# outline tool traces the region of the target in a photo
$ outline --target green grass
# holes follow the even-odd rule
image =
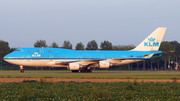
[[[25,73],[29,73],[27,72],[32,73],[30,72],[35,73],[44,73],[48,72],[57,73],[67,73],[67,72],[71,73],[71,71],[67,70],[25,70]],[[0,70],[0,73],[20,73],[20,70]]]
[[[176,78],[180,79],[180,72],[178,71],[95,71],[92,73],[71,73],[71,71],[32,71],[26,70],[25,73],[20,73],[19,71],[15,71],[9,70],[11,71],[0,71],[0,78],[40,78],[44,77],[51,78],[64,78],[81,79],[124,79],[128,78],[137,79],[169,79]]]
[[[126,101],[124,100],[131,101],[162,101],[178,101],[180,98],[180,84],[178,83],[139,83],[135,82],[131,83],[120,82],[116,83],[99,83],[81,82],[83,83],[75,82],[66,82],[50,83],[52,82],[46,83],[44,79],[44,81],[38,82],[32,82],[10,83],[0,83],[0,100],[3,101],[43,101],[49,101],[53,100],[60,101],[109,101]]]

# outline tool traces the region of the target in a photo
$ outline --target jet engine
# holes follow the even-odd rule
[[[69,63],[68,67],[66,67],[70,70],[79,70],[80,66],[80,64],[76,63]]]
[[[109,68],[110,66],[110,62],[106,61],[99,61],[99,68]]]

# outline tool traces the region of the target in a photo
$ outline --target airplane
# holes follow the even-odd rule
[[[91,68],[94,66],[98,66],[100,68],[108,68],[112,66],[116,66],[133,63],[159,57],[163,54],[161,51],[158,51],[162,41],[164,35],[166,30],[166,27],[159,27],[153,32],[136,47],[134,49],[126,51],[110,51],[90,50],[74,50],[58,48],[47,48],[43,47],[35,48],[17,48],[14,52],[10,53],[3,58],[6,61],[13,64],[18,65],[19,65],[20,69],[20,72],[23,74],[24,70],[23,66],[40,67],[65,67],[73,72],[90,73],[92,72]]]

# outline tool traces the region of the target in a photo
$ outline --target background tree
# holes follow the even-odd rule
[[[160,58],[163,60],[164,60],[164,67],[165,71],[167,67],[167,59],[170,64],[170,60],[174,57],[174,53],[169,52],[171,51],[172,51],[176,50],[174,48],[170,43],[170,42],[165,41],[163,42],[162,42],[159,50],[163,52],[167,52],[169,53],[163,54],[164,55]]]
[[[75,49],[78,50],[84,50],[84,44],[83,46],[82,42],[79,43],[78,42]]]
[[[54,48],[58,48],[58,44],[55,42],[54,41],[50,47]]]
[[[135,46],[133,45],[114,45],[113,48],[113,50],[131,50],[135,48]]]
[[[9,53],[10,53],[16,50],[18,48],[9,48]]]
[[[98,45],[96,41],[95,40],[91,40],[93,41],[88,42],[86,49],[87,50],[98,50]]]
[[[37,40],[37,41],[34,45],[34,47],[47,47],[46,42],[45,40]]]
[[[105,41],[100,43],[102,44],[100,46],[102,50],[112,50],[112,43],[109,42],[109,41]]]
[[[2,67],[3,57],[9,53],[9,46],[8,42],[7,42],[0,40],[0,57],[1,65],[1,69],[2,71]]]
[[[64,41],[62,48],[68,49],[72,49],[72,44],[68,41]]]
[[[179,43],[176,41],[171,41],[170,44],[174,47],[175,51],[175,58],[176,58],[175,60],[177,63],[180,58],[180,43]]]
[[[155,58],[151,60],[155,63],[156,63],[157,68],[155,69],[160,70],[159,64],[160,58],[159,56],[158,58]]]

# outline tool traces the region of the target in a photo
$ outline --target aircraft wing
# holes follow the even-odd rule
[[[155,54],[148,54],[142,55],[145,57],[139,58],[124,58],[110,59],[102,59],[88,60],[84,60],[70,61],[55,61],[55,65],[68,65],[70,63],[77,63],[81,65],[98,65],[99,63],[99,61],[105,61],[115,64],[120,62],[124,60],[142,60],[151,58],[153,55],[156,55],[156,53]],[[161,53],[157,53],[158,54],[163,54]]]
[[[66,65],[73,62],[79,62],[77,61],[57,61],[56,60],[55,65]]]
[[[87,66],[88,64],[88,66],[93,65],[98,65],[99,63],[99,61],[105,61],[115,64],[120,62],[124,60],[133,60],[131,59],[127,59],[129,58],[125,59],[105,59],[91,60],[84,60],[70,61],[55,61],[55,65],[68,65],[70,63],[77,63],[81,65]]]
[[[97,63],[100,61],[103,61],[101,60],[78,60],[76,61],[57,61],[56,60],[55,65],[68,65],[70,63],[78,63],[82,65],[87,65]]]

